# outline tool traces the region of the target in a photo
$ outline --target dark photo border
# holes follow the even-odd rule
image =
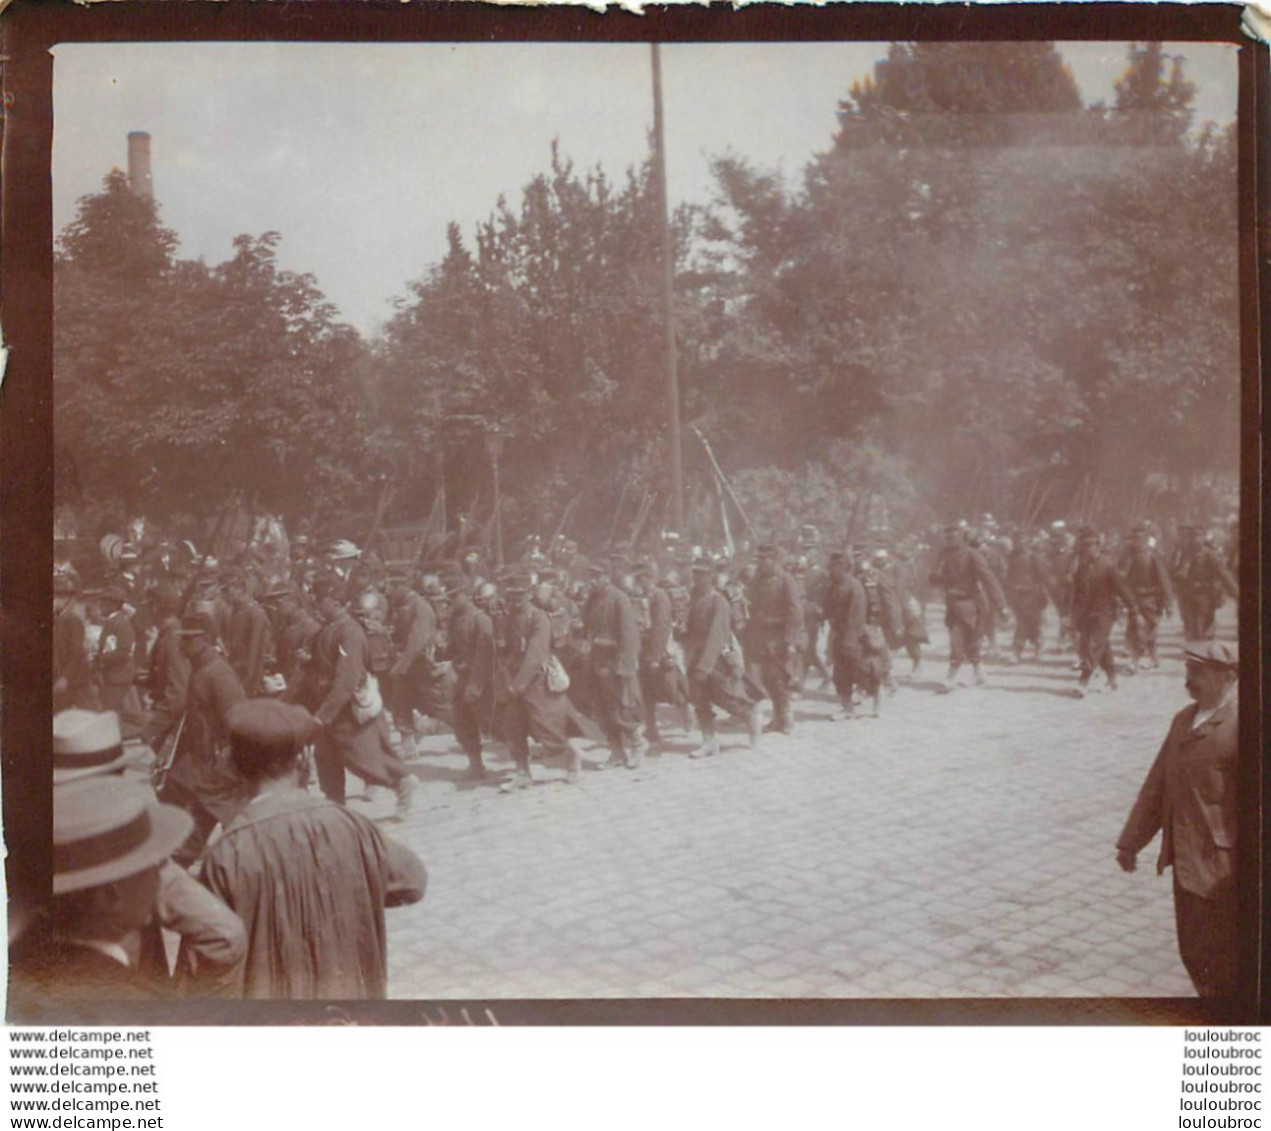
[[[597,41],[604,42],[894,40],[1140,40],[1224,42],[1239,45],[1239,237],[1242,391],[1240,588],[1242,845],[1240,888],[1246,920],[1242,997],[1219,1014],[1192,999],[737,1000],[733,999],[406,1001],[355,1003],[186,1002],[158,1007],[130,1003],[96,1011],[68,1006],[65,1020],[119,1024],[316,1025],[368,1024],[717,1025],[1032,1025],[1254,1023],[1271,1017],[1263,987],[1270,971],[1265,933],[1271,906],[1263,880],[1266,860],[1262,814],[1269,810],[1263,723],[1267,702],[1262,599],[1268,568],[1262,553],[1265,520],[1262,357],[1271,353],[1271,336],[1262,296],[1271,286],[1271,69],[1267,46],[1242,35],[1239,6],[1212,4],[830,4],[823,8],[759,4],[736,11],[727,5],[651,7],[642,15],[558,6],[506,8],[484,4],[317,0],[278,2],[127,0],[83,6],[59,0],[18,0],[0,15],[4,97],[0,283],[0,322],[10,354],[0,396],[0,600],[4,612],[0,659],[0,731],[7,882],[11,900],[43,901],[50,889],[52,620],[53,232],[52,213],[53,45],[74,42],[279,40],[293,42]]]

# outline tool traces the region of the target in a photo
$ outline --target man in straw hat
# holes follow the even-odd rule
[[[238,978],[238,967],[245,953],[246,942],[242,924],[237,917],[176,862],[167,859],[161,866],[154,921],[142,929],[138,969],[162,982],[169,976],[169,966],[160,927],[181,937],[174,975],[180,989],[203,996],[219,993]],[[71,709],[59,713],[53,720],[53,781],[55,790],[92,776],[121,779],[147,756],[149,750],[139,742],[123,743],[117,716],[111,712],[100,713]]]
[[[1205,641],[1186,650],[1185,688],[1195,702],[1177,713],[1117,842],[1117,862],[1126,873],[1135,871],[1137,854],[1161,831],[1162,837],[1157,873],[1171,865],[1180,955],[1200,997],[1218,997],[1236,992],[1238,971],[1238,916],[1236,878],[1238,709],[1237,698],[1238,657],[1233,645]]]
[[[50,1001],[77,1002],[157,999],[166,996],[163,984],[138,969],[141,933],[154,917],[162,864],[190,833],[194,822],[181,809],[157,803],[145,787],[113,777],[92,776],[56,787],[53,795],[53,898],[48,932],[38,933],[15,951],[11,973],[15,1011],[22,1015]]]
[[[421,901],[426,887],[427,872],[416,854],[383,835],[371,821],[339,804],[312,796],[299,785],[300,758],[316,724],[305,709],[268,698],[241,702],[229,715],[231,757],[238,772],[254,789],[251,801],[204,856],[202,881],[242,918],[249,938],[241,994],[251,999],[383,999],[387,993],[387,947],[384,908]]]

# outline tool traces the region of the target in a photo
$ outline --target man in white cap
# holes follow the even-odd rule
[[[142,931],[138,968],[162,981],[168,977],[168,963],[160,927],[181,937],[175,974],[176,982],[186,994],[211,995],[236,982],[246,947],[246,936],[240,919],[178,864],[169,859],[161,866],[154,921]],[[118,717],[112,714],[67,709],[53,719],[53,777],[55,790],[88,777],[113,777],[120,780],[142,761],[150,751],[140,743],[122,744]]]
[[[1135,871],[1137,854],[1161,831],[1162,839],[1157,874],[1172,865],[1177,931],[1181,958],[1200,997],[1219,997],[1234,994],[1238,985],[1239,921],[1236,887],[1238,718],[1237,690],[1238,658],[1234,645],[1205,641],[1187,649],[1185,686],[1194,703],[1178,712],[1117,842],[1117,862],[1126,873]]]
[[[189,834],[193,820],[179,808],[158,804],[144,787],[112,777],[90,777],[59,786],[53,793],[53,900],[47,932],[38,932],[15,950],[11,972],[14,1012],[22,1016],[48,1002],[94,1002],[165,998],[165,986],[138,969],[141,932],[153,918],[162,864]]]

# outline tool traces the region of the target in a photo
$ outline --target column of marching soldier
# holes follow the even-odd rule
[[[867,704],[875,718],[897,684],[891,656],[903,650],[918,676],[928,638],[925,608],[934,591],[943,593],[951,662],[938,691],[955,690],[963,665],[983,684],[985,659],[1041,657],[1043,610],[1057,610],[1057,646],[1076,650],[1075,696],[1085,695],[1097,670],[1115,690],[1119,676],[1157,663],[1157,625],[1177,607],[1187,641],[1212,638],[1216,608],[1236,594],[1234,525],[1224,555],[1215,536],[1180,525],[1167,559],[1158,529],[1144,523],[1110,536],[1056,522],[1048,531],[1008,532],[986,514],[974,527],[963,521],[929,539],[850,547],[819,560],[818,531],[805,526],[791,554],[769,543],[745,559],[700,550],[589,562],[565,541],[548,557],[536,549],[507,571],[488,570],[475,551],[450,563],[388,563],[341,540],[317,560],[300,551],[287,578],[269,577],[246,556],[231,568],[202,568],[193,579],[162,577],[140,597],[118,582],[83,592],[68,569],[55,573],[55,707],[114,710],[126,729],[156,750],[166,796],[189,811],[204,835],[233,808],[239,788],[217,753],[225,747],[225,712],[237,699],[272,696],[306,709],[318,727],[311,760],[325,796],[343,803],[346,772],[397,792],[399,813],[409,809],[416,780],[406,769],[421,729],[453,732],[475,780],[487,778],[483,746],[492,740],[509,750],[515,769],[500,785],[509,791],[529,784],[531,739],[546,755],[563,754],[571,782],[583,769],[583,739],[608,747],[607,767],[641,768],[650,745],[660,741],[657,706],[669,703],[679,728],[701,732],[693,757],[717,754],[716,711],[743,724],[752,746],[764,731],[791,733],[792,703],[813,673],[838,696],[834,720],[854,719]],[[1123,617],[1129,662],[1119,672],[1111,637]],[[997,639],[1013,623],[1009,647]]]

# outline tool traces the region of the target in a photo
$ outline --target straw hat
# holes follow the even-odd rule
[[[53,819],[53,894],[60,895],[100,886],[129,877],[161,864],[185,841],[193,827],[193,819],[178,807],[157,803],[147,788],[112,777],[98,777],[63,784],[54,790]]]
[[[66,709],[53,717],[53,781],[56,786],[85,777],[118,772],[147,753],[142,746],[123,747],[118,716],[113,712],[94,712],[78,709]]]

